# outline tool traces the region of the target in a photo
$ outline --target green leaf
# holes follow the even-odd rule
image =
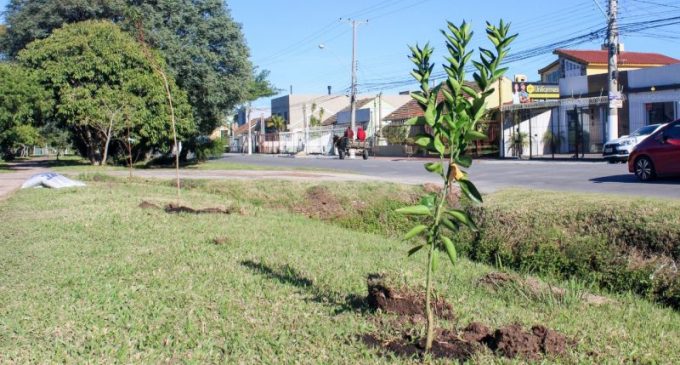
[[[409,257],[416,253],[424,247],[427,245],[420,245],[415,247],[414,247],[408,251],[408,257]]]
[[[435,122],[436,114],[436,106],[434,103],[430,102],[427,107],[424,113],[424,117],[427,124],[431,126],[434,126],[436,121]]]
[[[442,224],[446,227],[452,231],[457,231],[459,230],[459,226],[457,222],[453,222],[447,218],[446,217],[442,217]]]
[[[421,205],[416,205],[418,206],[414,206],[397,209],[396,212],[399,214],[417,216],[427,216],[431,215],[431,212],[429,208],[425,206]]]
[[[426,170],[430,172],[435,173],[442,175],[443,173],[443,167],[441,162],[438,162],[434,163],[426,163],[425,166]]]
[[[434,139],[434,147],[436,150],[436,151],[440,153],[440,155],[444,154],[445,148],[445,147],[442,141],[441,140],[440,135],[436,135]]]
[[[457,260],[457,252],[455,246],[451,240],[448,237],[442,236],[442,240],[447,253],[452,264],[456,265],[455,264]]]
[[[419,104],[423,105],[427,105],[427,99],[419,92],[412,92],[410,95],[412,98],[416,100]]]
[[[439,265],[439,250],[435,248],[432,252],[432,272],[434,272],[438,269]]]
[[[478,231],[477,227],[470,217],[464,211],[458,210],[448,210],[447,213],[458,221],[466,225],[472,229],[474,231]]]
[[[429,146],[432,141],[432,137],[426,134],[420,134],[415,137],[415,144],[425,148]]]
[[[436,195],[433,193],[429,193],[431,194],[424,195],[420,200],[420,205],[422,205],[427,207],[431,210],[433,210],[435,206],[436,199]]]
[[[461,190],[469,199],[478,204],[482,204],[483,200],[481,195],[473,183],[467,179],[463,179],[458,181],[458,183],[461,188]]]
[[[424,225],[417,225],[412,229],[404,236],[404,240],[408,240],[414,237],[415,237],[425,231],[428,227]]]
[[[470,167],[472,163],[472,159],[470,156],[464,155],[462,156],[458,156],[456,159],[456,163],[466,168],[468,168]]]
[[[468,141],[482,140],[489,139],[487,135],[481,132],[473,130],[471,130],[465,133],[465,139]]]

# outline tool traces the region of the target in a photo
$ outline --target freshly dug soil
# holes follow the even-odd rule
[[[480,322],[473,322],[461,330],[435,329],[435,337],[430,355],[435,358],[446,358],[463,362],[469,359],[477,352],[487,348],[499,356],[529,360],[538,360],[546,356],[557,356],[565,354],[568,349],[576,344],[560,333],[540,325],[533,326],[530,331],[525,331],[521,325],[515,324],[493,330]],[[363,335],[358,338],[368,346],[376,349],[385,355],[391,354],[404,357],[419,357],[424,355],[425,338],[419,336],[419,331],[413,329],[413,325],[424,325],[424,293],[406,289],[396,290],[390,287],[385,276],[378,274],[370,274],[367,280],[368,288],[367,302],[372,309],[398,315],[394,318],[382,319],[377,320],[379,331]],[[441,318],[450,320],[455,318],[452,306],[442,298],[437,298],[434,305],[436,315]],[[501,273],[496,273],[494,282],[509,280],[511,276]]]
[[[179,213],[202,214],[231,214],[231,210],[227,209],[223,209],[214,207],[199,209],[195,209],[185,206],[170,203],[170,204],[166,205],[164,209],[166,213]]]
[[[430,353],[432,357],[454,359],[460,361],[465,361],[471,358],[476,352],[481,351],[486,347],[498,356],[514,359],[518,358],[526,360],[539,360],[546,356],[553,357],[563,355],[575,343],[562,334],[539,325],[532,327],[530,331],[525,331],[521,326],[516,324],[502,327],[493,331],[488,327],[478,322],[471,322],[463,331],[436,330],[432,348]],[[390,354],[406,357],[423,356],[425,346],[425,338],[417,338],[409,331],[402,331],[399,337],[393,338],[383,338],[380,333],[366,334],[360,337],[361,341],[371,348],[377,349],[385,355]]]
[[[299,204],[294,207],[294,211],[310,218],[328,220],[341,217],[347,214],[343,204],[337,199],[327,187],[323,186],[313,186],[307,189],[304,200]]]
[[[368,290],[367,304],[374,310],[380,310],[386,313],[408,316],[425,316],[424,310],[425,304],[425,296],[424,291],[417,291],[405,289],[398,289],[392,288],[387,284],[384,276],[379,274],[370,274],[367,280]],[[452,320],[455,318],[452,305],[447,302],[443,298],[439,297],[433,302],[434,313],[437,317],[448,320]]]
[[[360,338],[367,346],[378,350],[385,355],[391,354],[403,357],[417,357],[424,355],[425,339],[418,339],[409,334],[404,334],[400,337],[394,339],[382,340],[377,334],[366,334]],[[430,354],[435,358],[443,358],[454,359],[463,362],[469,359],[478,351],[482,348],[479,344],[464,341],[459,338],[456,333],[448,331],[438,331],[437,335],[433,343]]]

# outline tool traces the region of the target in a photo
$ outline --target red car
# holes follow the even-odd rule
[[[676,120],[655,132],[635,147],[631,153],[628,160],[628,166],[629,172],[634,173],[639,180],[644,181],[648,181],[653,179],[658,176],[680,176],[680,120]]]

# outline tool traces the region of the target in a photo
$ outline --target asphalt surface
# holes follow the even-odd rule
[[[487,160],[477,160],[468,171],[472,179],[482,192],[489,193],[505,188],[514,187],[543,190],[566,191],[680,199],[680,178],[662,179],[648,183],[639,183],[633,174],[628,173],[626,164],[610,164],[603,162]],[[283,157],[267,155],[255,155],[227,154],[220,160],[243,164],[297,168],[329,169],[335,171],[353,173],[380,180],[411,184],[417,184],[430,181],[438,183],[438,177],[424,170],[423,165],[426,161],[421,159],[387,158],[371,158],[365,161],[361,159],[341,160],[336,158],[294,157]]]

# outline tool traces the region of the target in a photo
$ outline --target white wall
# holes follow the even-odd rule
[[[628,84],[629,88],[641,88],[654,86],[658,87],[664,85],[680,84],[680,63],[667,66],[641,69],[628,72]]]
[[[543,138],[546,132],[551,130],[552,125],[557,119],[557,113],[550,109],[533,109],[529,118],[518,123],[513,124],[506,120],[504,126],[503,136],[504,136],[503,150],[500,155],[503,157],[511,157],[513,152],[510,148],[512,144],[512,136],[518,127],[520,132],[527,133],[531,139],[531,143],[524,147],[523,155],[530,156],[530,148],[532,156],[541,156],[547,153],[546,148],[543,142]],[[557,129],[555,125],[555,130]]]
[[[673,90],[668,90],[651,92],[633,93],[628,95],[629,105],[629,113],[630,131],[633,131],[648,124],[646,105],[648,103],[653,103],[672,102],[676,103],[676,107],[675,118],[680,118],[680,89],[675,89]]]
[[[577,97],[583,94],[588,94],[588,76],[574,76],[560,79],[559,85],[560,89],[560,96],[565,97],[570,97],[572,96]]]

